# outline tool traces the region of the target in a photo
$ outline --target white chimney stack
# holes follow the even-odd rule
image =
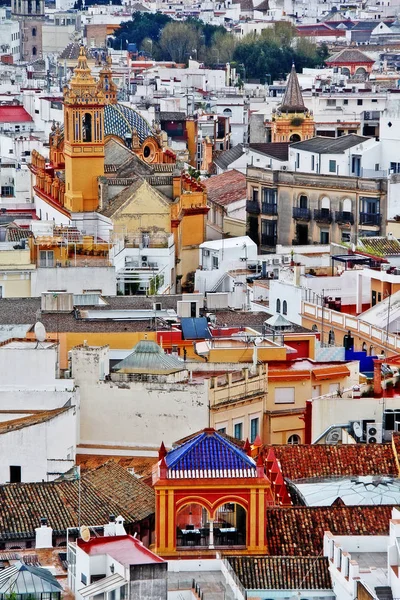
[[[52,539],[53,529],[47,525],[47,518],[40,518],[41,526],[35,529],[35,545],[36,549],[47,548],[52,548],[53,546]]]
[[[115,535],[126,535],[126,531],[123,524],[124,523],[124,519],[122,516],[118,516],[116,522],[115,531]]]
[[[116,529],[115,516],[110,514],[109,519],[109,523],[104,526],[104,536],[115,536],[116,534]]]

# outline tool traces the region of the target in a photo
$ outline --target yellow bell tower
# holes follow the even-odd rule
[[[97,178],[104,175],[104,108],[106,101],[103,90],[99,89],[97,82],[92,75],[88,65],[84,47],[81,46],[78,63],[70,82],[64,89],[64,130],[65,140],[64,145],[65,167],[65,207],[72,212],[88,212],[95,211],[98,207],[98,191]]]

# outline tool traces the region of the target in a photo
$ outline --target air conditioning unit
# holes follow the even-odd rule
[[[366,441],[371,444],[382,443],[382,423],[370,423],[372,424],[368,424],[366,432]]]
[[[142,261],[141,267],[143,268],[147,268],[148,267],[148,263],[146,261]]]
[[[285,264],[289,264],[291,262],[291,258],[288,256],[284,256],[283,259],[283,263]]]
[[[287,170],[287,166],[286,165],[282,165],[284,166],[281,166],[281,170],[286,171]]]
[[[273,260],[273,264],[275,265],[279,265],[280,263],[280,259],[278,258],[274,258]]]
[[[141,259],[143,263],[144,262],[147,262],[148,258],[147,256],[142,255]]]
[[[341,428],[334,428],[327,434],[325,442],[328,445],[336,445],[337,443],[342,441],[342,432]]]

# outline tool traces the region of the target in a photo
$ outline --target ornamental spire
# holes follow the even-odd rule
[[[306,112],[306,108],[304,102],[294,63],[293,62],[291,71],[288,80],[285,92],[282,103],[280,107],[280,112]]]

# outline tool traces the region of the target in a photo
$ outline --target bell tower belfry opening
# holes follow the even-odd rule
[[[81,46],[78,64],[69,85],[64,88],[64,113],[65,135],[64,147],[65,165],[65,207],[72,212],[86,212],[95,211],[98,207],[98,193],[97,178],[104,175],[104,108],[106,101],[103,90],[98,88],[98,84],[92,75],[88,65],[84,47]]]

